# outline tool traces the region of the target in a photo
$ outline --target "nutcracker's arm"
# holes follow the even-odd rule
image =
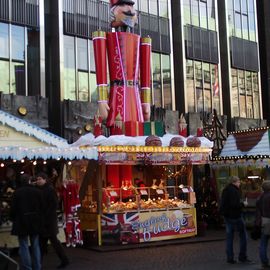
[[[106,43],[106,33],[102,31],[97,31],[93,33],[93,42],[94,52],[96,71],[96,78],[98,94],[98,99],[99,115],[104,119],[106,119],[108,115],[109,108],[108,103],[108,93],[107,72],[107,64]]]
[[[141,100],[144,119],[144,121],[150,121],[150,114],[151,92],[151,42],[151,38],[147,37],[145,38],[141,38],[140,51],[140,74],[141,96]]]

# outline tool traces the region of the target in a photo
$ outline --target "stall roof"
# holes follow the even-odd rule
[[[91,159],[98,160],[98,152],[96,147],[93,147],[85,149],[81,149],[78,147],[69,147],[65,148],[49,147],[31,148],[21,147],[0,147],[0,159],[6,160],[7,159],[20,160],[26,158],[31,160],[40,159],[65,159],[69,160],[80,159]]]
[[[219,157],[221,159],[241,158],[268,157],[268,159],[270,155],[269,138],[269,131],[268,127],[264,127],[266,128],[261,128],[242,131],[234,132],[229,135]]]
[[[69,145],[66,140],[50,132],[1,110],[0,111],[0,159],[4,160],[9,159],[19,160],[24,158],[33,159],[67,159],[71,160],[76,159],[91,159],[98,160],[98,152],[96,147],[91,147],[86,149],[82,149],[78,147]]]
[[[115,135],[107,137],[103,136],[98,136],[96,139],[92,133],[89,133],[85,135],[80,137],[77,141],[70,145],[73,146],[127,146],[145,146],[145,141],[148,136],[139,136],[133,137],[122,135]],[[166,134],[162,137],[160,137],[162,143],[162,147],[166,147],[170,145],[170,140],[175,137],[181,137],[184,142],[185,146],[188,138],[183,137],[179,135],[171,134]],[[213,146],[213,142],[204,137],[198,137],[202,145],[198,148],[212,148]]]
[[[185,163],[200,164],[208,163],[210,155],[212,151],[213,142],[204,137],[198,137],[201,143],[201,147],[187,147],[186,142],[187,138],[182,137],[178,135],[167,134],[160,138],[163,146],[145,146],[145,141],[148,136],[143,136],[131,137],[123,135],[116,135],[108,137],[100,136],[96,138],[90,132],[89,134],[83,136],[71,146],[74,146],[88,149],[86,147],[97,146],[99,154],[99,160],[101,163],[114,164],[163,164],[181,164]],[[184,142],[184,147],[169,147],[170,140],[175,137],[181,137]]]
[[[47,146],[45,145],[60,147],[67,147],[68,145],[66,140],[37,126],[30,123],[15,116],[1,110],[0,111],[0,133],[1,141],[0,146],[24,146],[35,147],[35,142],[37,147],[39,147],[42,145]],[[31,139],[29,138],[35,138],[35,140]]]

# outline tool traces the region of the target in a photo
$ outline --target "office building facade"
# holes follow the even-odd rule
[[[134,31],[142,36],[152,36],[152,104],[165,110],[176,110],[185,115],[190,125],[190,132],[206,116],[211,114],[214,108],[222,118],[227,119],[228,129],[232,130],[258,126],[265,124],[262,120],[268,114],[263,114],[262,90],[260,80],[261,73],[259,55],[259,44],[256,0],[230,0],[226,1],[208,0],[139,0],[135,3],[139,22]],[[48,127],[51,131],[72,141],[77,137],[91,130],[94,116],[97,110],[97,97],[92,37],[92,33],[98,29],[105,31],[111,31],[109,24],[109,13],[110,5],[108,0],[52,0],[48,1],[30,0],[0,0],[0,70],[1,108],[19,115],[17,108],[22,101],[25,107],[31,105],[28,116],[22,116],[46,128],[45,122],[35,120],[48,118]]]

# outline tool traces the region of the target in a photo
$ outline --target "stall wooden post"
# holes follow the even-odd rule
[[[103,179],[105,179],[106,175],[103,174],[105,174],[106,168],[104,164],[102,164],[98,166],[98,168],[97,185],[98,198],[97,209],[97,216],[98,234],[98,245],[101,246],[102,244],[102,230],[101,225],[102,207],[102,193],[103,183]]]

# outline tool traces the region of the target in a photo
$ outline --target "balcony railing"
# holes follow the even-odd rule
[[[12,1],[6,0],[0,0],[0,20],[13,23],[29,26],[34,27],[39,27],[39,0],[10,0]]]

